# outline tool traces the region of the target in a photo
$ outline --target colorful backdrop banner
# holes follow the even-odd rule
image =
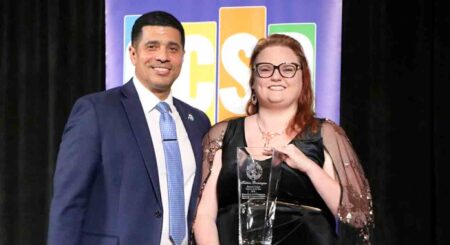
[[[319,117],[327,117],[339,123],[341,31],[342,0],[304,0],[230,1],[219,0],[183,1],[167,0],[163,1],[125,0],[106,0],[106,89],[112,88],[128,82],[134,73],[134,68],[129,58],[128,48],[131,43],[131,29],[134,22],[141,14],[153,10],[163,10],[171,13],[181,21],[186,31],[186,41],[184,63],[179,77],[172,88],[174,96],[206,112],[212,123],[234,116],[245,114],[245,105],[251,95],[248,83],[250,75],[249,56],[258,39],[274,33],[281,33],[289,35],[297,40],[302,44],[311,69],[315,99],[315,111]]]

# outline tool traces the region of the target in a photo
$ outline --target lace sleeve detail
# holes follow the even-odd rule
[[[202,171],[202,175],[200,191],[197,200],[196,207],[198,206],[202,197],[203,192],[207,182],[211,174],[212,170],[213,163],[216,152],[222,148],[223,140],[228,123],[227,121],[223,121],[216,124],[212,127],[204,137],[202,143],[203,148]],[[195,245],[196,243],[194,236],[194,231],[192,228],[191,232],[189,245]],[[196,218],[197,212],[197,208],[194,215],[194,224]]]
[[[227,120],[216,124],[212,127],[204,137],[202,142],[203,150],[202,170],[202,174],[201,185],[199,195],[197,201],[197,207],[200,202],[204,189],[211,173],[214,159],[216,152],[222,148],[223,139],[228,124]],[[193,236],[193,231],[191,237],[191,241],[194,241]],[[194,223],[195,219],[196,214],[194,216]]]
[[[203,148],[203,156],[202,183],[200,191],[200,196],[209,177],[211,173],[214,157],[217,151],[222,148],[223,139],[228,123],[226,122],[220,122],[213,126],[204,137],[202,142]]]
[[[361,165],[348,137],[343,129],[332,121],[327,119],[322,126],[322,136],[325,148],[331,156],[335,170],[339,180],[342,189],[341,193],[341,197],[338,209],[338,217],[340,222],[347,224],[358,230],[359,235],[365,245],[370,243],[370,234],[374,226],[372,198],[369,184]]]

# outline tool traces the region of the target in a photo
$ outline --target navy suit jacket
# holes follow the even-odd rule
[[[120,87],[85,96],[77,100],[65,127],[58,155],[54,179],[53,196],[50,211],[48,238],[48,245],[143,245],[160,244],[163,210],[162,205],[156,159],[150,134],[144,113],[136,90],[132,81]],[[196,160],[196,171],[188,213],[188,228],[190,232],[201,180],[202,138],[210,127],[210,121],[204,113],[174,98],[173,103],[179,113],[190,140]]]

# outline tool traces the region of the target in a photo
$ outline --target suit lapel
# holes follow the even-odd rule
[[[187,133],[193,149],[197,167],[201,167],[200,162],[201,164],[202,157],[202,153],[197,148],[194,144],[199,136],[198,134],[197,136],[198,130],[196,126],[195,128],[195,119],[193,115],[188,111],[186,107],[182,105],[178,99],[174,98],[173,101],[175,107],[176,107],[184,126]]]
[[[158,173],[157,168],[156,158],[153,145],[147,123],[137,92],[131,79],[127,84],[123,86],[122,91],[124,95],[122,99],[122,103],[124,107],[131,126],[132,130],[137,141],[138,146],[144,161],[146,169],[150,179],[156,197],[162,208],[161,196],[160,189]]]

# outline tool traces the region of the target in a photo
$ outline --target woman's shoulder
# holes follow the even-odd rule
[[[210,130],[210,132],[219,132],[226,131],[226,129],[230,126],[235,126],[243,122],[245,118],[246,117],[235,117],[231,118],[228,118],[218,122],[214,124]]]
[[[337,137],[339,136],[347,138],[347,136],[343,128],[337,124],[337,123],[332,120],[328,118],[323,118],[319,119],[321,123],[321,131],[322,137]]]
[[[210,129],[208,133],[210,135],[215,135],[222,134],[226,129],[228,125],[228,121],[222,121],[215,123]]]
[[[231,127],[235,127],[244,121],[245,117],[232,117],[234,118],[229,118],[218,122],[216,123],[212,126],[206,136],[210,139],[223,139],[223,137],[226,131]]]

